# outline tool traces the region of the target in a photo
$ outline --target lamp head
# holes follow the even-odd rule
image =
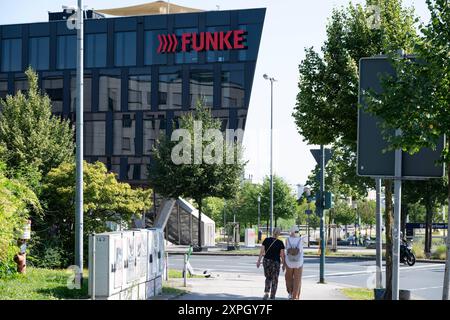
[[[264,79],[268,80],[269,78],[267,74],[264,74],[263,77]]]

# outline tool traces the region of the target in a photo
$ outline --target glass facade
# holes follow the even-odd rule
[[[121,111],[121,80],[120,76],[106,75],[101,75],[99,78],[99,111]]]
[[[0,80],[0,99],[5,99],[8,93],[8,81],[6,80]]]
[[[47,78],[43,79],[42,85],[43,89],[49,97],[51,101],[52,109],[53,113],[62,114],[63,110],[64,91],[63,86],[63,82],[64,82],[62,77],[56,77],[52,78]]]
[[[2,72],[9,72],[20,71],[22,68],[22,39],[6,39],[2,41],[2,59],[1,68]]]
[[[101,156],[105,154],[106,148],[106,123],[103,121],[84,121],[84,152],[86,156]]]
[[[235,68],[231,67],[230,70],[224,71],[221,72],[221,108],[244,108],[245,104],[244,76],[243,69],[239,68],[240,67]]]
[[[91,76],[87,75],[85,75],[83,83],[83,108],[84,112],[89,112],[91,111],[92,89],[92,80]],[[70,111],[75,113],[76,109],[76,91],[77,93],[76,86],[76,76],[72,76],[71,78],[70,89]]]
[[[136,122],[132,114],[122,114],[122,119],[114,119],[114,155],[135,155],[135,140],[136,126]]]
[[[133,75],[128,77],[128,110],[151,110],[151,75]]]
[[[195,69],[191,70],[189,79],[190,89],[190,107],[194,109],[199,102],[204,106],[209,108],[213,108],[214,86],[214,76],[212,70],[199,70]]]
[[[245,127],[248,105],[264,18],[264,9],[239,10],[206,12],[88,20],[85,25],[84,62],[85,69],[84,84],[84,147],[85,159],[90,162],[101,161],[122,180],[135,184],[146,184],[152,149],[161,135],[170,134],[173,125],[177,127],[181,116],[192,110],[200,100],[209,109],[215,118],[220,119],[222,130]],[[23,72],[30,65],[39,72],[39,86],[50,98],[53,113],[75,122],[76,96],[76,55],[77,45],[74,31],[67,30],[66,21],[53,21],[48,23],[1,26],[0,39],[0,99],[19,90],[28,91],[28,83]],[[182,53],[182,33],[225,32],[243,28],[247,33],[247,50],[194,51],[189,44]],[[160,45],[158,35],[178,34],[178,46],[175,52],[157,52]]]
[[[181,70],[171,72],[167,70],[167,72],[161,73],[159,74],[158,93],[158,107],[160,110],[175,109],[182,109],[182,81]]]
[[[57,69],[72,69],[76,68],[76,56],[77,48],[76,39],[76,35],[68,35],[64,36],[57,36]]]
[[[34,38],[30,38],[29,45],[29,63],[33,68],[35,70],[48,70],[49,66],[49,37],[36,37]]]
[[[221,50],[217,51],[207,51],[206,55],[207,57],[207,62],[225,62],[229,61],[230,57],[230,51],[226,50],[220,51]],[[229,27],[225,26],[216,26],[212,27],[208,27],[206,32],[210,32],[215,33],[213,32],[227,31]]]
[[[105,67],[107,62],[107,33],[100,33],[98,34],[87,34],[85,40],[85,66],[88,68],[101,67]]]
[[[115,66],[136,66],[136,32],[117,32],[115,35]]]
[[[187,46],[190,51],[186,52],[179,52],[175,53],[175,63],[179,64],[190,63],[197,63],[198,61],[198,54],[195,50],[191,50],[191,45],[188,44]],[[182,35],[184,33],[196,33],[198,32],[198,28],[180,28],[175,30],[175,33],[180,39]],[[177,50],[181,50],[182,45],[182,41],[178,41],[178,46]]]

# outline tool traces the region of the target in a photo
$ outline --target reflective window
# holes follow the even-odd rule
[[[77,50],[76,35],[69,35],[65,36],[57,36],[57,69],[71,69],[76,68],[76,54]]]
[[[96,67],[105,67],[107,58],[107,35],[103,33],[98,34],[87,34],[85,42],[86,47],[85,54],[85,64],[87,68]]]
[[[182,105],[182,83],[181,70],[173,73],[163,73],[159,74],[159,86],[158,99],[159,109],[163,110],[168,109],[181,109]]]
[[[49,37],[38,37],[34,38],[30,38],[29,43],[29,64],[36,70],[47,70],[49,67]]]
[[[257,56],[257,52],[258,44],[257,42],[259,38],[258,34],[260,26],[258,25],[251,24],[249,25],[239,25],[239,30],[243,30],[247,32],[245,44],[247,48],[238,51],[238,57],[239,61],[256,60]]]
[[[131,118],[129,114],[124,114],[122,120],[114,120],[114,155],[135,155],[135,120]]]
[[[86,76],[84,77],[83,86],[83,109],[86,113],[91,111],[91,104],[92,98],[91,100],[92,92],[92,80],[90,76]],[[72,76],[71,78],[70,99],[70,108],[71,112],[75,112],[76,110],[76,100],[77,95],[76,76]]]
[[[63,79],[61,78],[45,78],[42,83],[43,89],[47,94],[51,100],[52,110],[53,113],[62,113],[63,111],[63,102],[64,96],[63,91],[64,93],[63,86]]]
[[[14,90],[16,94],[19,90],[23,93],[29,90],[29,84],[27,79],[23,78],[24,79],[16,79],[14,82]]]
[[[6,81],[1,80],[0,83],[0,99],[5,99],[8,94],[8,81],[4,80]]]
[[[223,108],[244,108],[245,106],[244,78],[244,74],[242,69],[238,70],[222,71],[221,77],[221,83],[222,99],[221,103]]]
[[[20,71],[22,68],[22,39],[6,39],[2,41],[2,71],[5,72]]]
[[[184,52],[181,51],[182,45],[181,41],[179,40],[177,49],[178,51],[175,55],[175,61],[177,64],[188,63],[196,63],[198,60],[198,55],[196,51],[192,49],[191,45],[187,44],[187,50],[188,51]],[[176,29],[175,32],[177,36],[181,39],[182,34],[185,33],[197,33],[199,29],[193,28],[186,28],[182,29]],[[191,40],[192,42],[192,38],[191,36]]]
[[[84,151],[86,156],[104,155],[106,151],[105,144],[106,146],[106,123],[103,121],[90,121],[84,123]]]
[[[136,65],[136,32],[119,32],[115,34],[115,66],[131,66]]]
[[[208,62],[220,62],[229,61],[230,54],[228,50],[218,51],[220,50],[211,50],[206,53]],[[223,31],[228,31],[230,27],[221,26],[218,26],[214,27],[209,27],[207,28],[207,32],[211,32],[211,33]]]
[[[141,173],[144,166],[143,164],[142,166],[142,158],[136,158],[130,157],[126,160],[128,160],[126,176],[127,180],[140,180],[142,175]]]
[[[144,127],[144,138],[143,155],[150,155],[155,144],[155,142],[161,135],[165,133],[165,125],[164,119],[144,119],[143,123]]]
[[[151,75],[134,75],[129,77],[128,86],[128,110],[151,110]]]
[[[121,111],[121,80],[120,76],[116,76],[108,75],[110,76],[103,75],[99,77],[99,111]]]
[[[145,46],[144,53],[144,62],[146,65],[159,64],[167,64],[167,54],[158,54],[157,51],[159,43],[158,35],[168,33],[163,30],[157,30],[153,31],[145,31],[144,46]]]
[[[213,92],[214,94],[213,85],[213,72],[208,70],[191,70],[190,75],[190,107],[194,109],[199,101],[200,101],[204,107],[209,107],[210,109],[213,105]]]

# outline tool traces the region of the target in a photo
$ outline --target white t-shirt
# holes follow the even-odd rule
[[[285,258],[287,266],[287,267],[292,268],[299,268],[303,266],[303,243],[307,237],[307,236],[298,237],[294,237],[290,236],[286,241],[285,246],[286,247],[285,252]],[[299,253],[297,259],[294,259],[297,261],[290,261],[289,256],[287,252],[289,248],[299,248]]]

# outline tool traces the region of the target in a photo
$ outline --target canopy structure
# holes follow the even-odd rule
[[[181,6],[164,1],[154,1],[156,2],[147,3],[139,5],[132,6],[119,8],[107,9],[93,10],[96,12],[109,15],[118,16],[128,16],[149,15],[181,13],[198,12],[204,11],[203,10]]]

